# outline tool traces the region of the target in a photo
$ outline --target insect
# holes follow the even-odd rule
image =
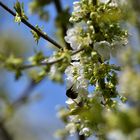
[[[72,99],[76,99],[78,97],[78,93],[77,92],[73,90],[73,84],[68,90],[67,88],[66,95],[66,96]]]

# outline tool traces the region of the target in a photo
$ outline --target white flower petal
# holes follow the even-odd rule
[[[106,60],[108,60],[110,57],[110,52],[111,46],[109,42],[105,41],[99,41],[101,42],[96,42],[94,45],[94,49]]]

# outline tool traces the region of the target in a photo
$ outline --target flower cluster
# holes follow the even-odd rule
[[[122,18],[121,16],[121,12],[116,1],[107,1],[105,2],[97,0],[82,0],[74,2],[74,7],[70,21],[75,24],[72,28],[68,29],[67,34],[65,38],[66,42],[69,43],[73,50],[84,49],[84,50],[71,59],[74,61],[70,63],[71,65],[67,67],[65,71],[66,76],[67,90],[72,89],[71,92],[75,91],[79,95],[74,99],[70,99],[71,95],[66,102],[69,108],[66,129],[70,134],[79,131],[80,135],[90,136],[95,132],[103,137],[106,136],[102,133],[100,135],[98,130],[103,128],[100,126],[104,126],[104,119],[102,116],[103,110],[111,110],[115,108],[117,104],[115,100],[116,97],[119,97],[116,87],[118,82],[117,81],[116,70],[109,63],[111,56],[116,56],[119,49],[127,45],[127,31],[122,29],[120,22]],[[89,96],[90,94],[88,90],[89,85],[94,87],[92,94],[94,93],[94,96]]]

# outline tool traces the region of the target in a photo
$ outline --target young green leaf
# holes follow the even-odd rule
[[[24,9],[24,3],[19,4],[21,3],[17,0],[18,1],[14,4],[14,8],[16,12],[15,21],[16,23],[17,21],[20,25],[20,23],[22,19],[27,20],[28,20],[28,18],[25,14]]]

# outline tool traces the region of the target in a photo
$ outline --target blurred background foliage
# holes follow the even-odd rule
[[[24,71],[23,76],[19,81],[15,81],[15,76],[8,71],[3,68],[3,64],[4,63],[0,62],[0,130],[0,140],[47,140],[45,139],[54,140],[53,134],[55,130],[62,126],[60,122],[55,116],[56,111],[54,107],[58,104],[64,105],[65,98],[65,86],[60,85],[53,83],[44,77],[39,83],[35,83],[30,75],[29,71]],[[139,47],[140,43],[139,41],[140,37],[140,0],[127,0],[122,8],[124,17],[126,23],[122,23],[124,26],[127,22],[127,28],[129,28],[130,35],[129,38],[132,47],[127,50],[123,55],[121,61],[123,60],[123,64],[125,67],[120,80],[120,89],[126,88],[128,92],[124,95],[129,98],[129,103],[132,109],[128,112],[121,112],[115,115],[113,114],[109,114],[108,121],[111,130],[116,129],[122,128],[127,135],[131,132],[130,127],[133,131],[137,124],[135,124],[140,122],[135,110],[140,109],[139,100],[140,102],[140,87],[139,89],[140,81],[139,79],[140,75],[139,71],[140,57]],[[30,33],[27,28],[23,25],[17,26],[13,21],[13,17],[12,17],[2,9],[0,7],[0,59],[2,62],[1,56],[12,59],[11,56],[18,58],[22,58],[27,61],[26,58],[39,52],[42,51],[44,55],[48,55],[52,54],[52,50],[49,43],[47,43],[40,39],[38,46],[34,41]],[[71,25],[69,22],[70,13],[72,12],[72,4],[74,0],[67,0],[69,1],[61,0],[20,0],[23,1],[25,5],[25,10],[30,20],[34,24],[38,24],[42,26],[45,31],[58,40],[60,43],[69,47],[69,45],[65,43],[64,38],[66,31]],[[3,1],[10,7],[13,7],[14,0]],[[132,136],[131,135],[130,139],[138,139]],[[124,125],[122,126],[117,126],[116,123]],[[117,63],[120,62],[117,60],[113,60]],[[127,76],[128,80],[125,80]],[[132,133],[138,133],[137,131]],[[122,137],[120,139],[124,140]],[[35,69],[37,72],[39,71]]]

